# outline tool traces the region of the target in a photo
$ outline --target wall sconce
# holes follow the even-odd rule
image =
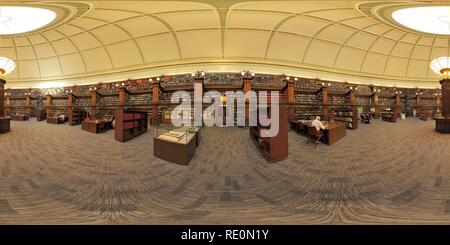
[[[298,78],[296,77],[295,76],[294,81],[298,81]]]
[[[148,79],[149,82],[153,82],[153,79],[151,78]]]
[[[161,80],[160,77],[157,77],[156,80],[159,81]]]

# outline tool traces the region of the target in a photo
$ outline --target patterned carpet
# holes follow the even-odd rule
[[[56,125],[31,120],[26,122],[12,122],[12,133],[0,136],[0,223],[19,224],[94,224],[234,224],[378,223],[450,223],[450,135],[442,135],[434,132],[434,120],[426,122],[414,118],[394,123],[376,121],[368,125],[361,125],[357,131],[347,131],[347,137],[333,146],[305,144],[306,138],[289,131],[289,156],[287,160],[271,164],[265,162],[249,138],[248,128],[205,128],[196,155],[188,166],[172,164],[153,157],[152,149],[154,130],[126,143],[115,142],[112,131],[96,135],[81,130],[80,126]]]

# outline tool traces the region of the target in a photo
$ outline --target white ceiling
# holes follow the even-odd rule
[[[202,2],[148,1],[76,1],[90,4],[92,8],[84,14],[60,25],[24,35],[12,36],[0,36],[0,55],[16,60],[17,68],[9,77],[10,82],[30,82],[57,79],[65,79],[180,64],[233,63],[273,64],[292,68],[296,67],[384,79],[396,79],[403,81],[437,81],[438,76],[428,67],[431,61],[440,56],[449,56],[449,38],[445,36],[435,36],[406,31],[365,15],[357,7],[358,1],[272,1],[240,2],[223,9],[217,7],[218,0],[203,0]],[[29,2],[42,6],[51,6],[54,2]]]

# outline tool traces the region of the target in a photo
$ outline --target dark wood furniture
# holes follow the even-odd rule
[[[50,116],[48,117],[47,118],[47,123],[56,124],[63,124],[68,121],[68,117],[64,117],[64,119],[63,119],[58,116]]]
[[[395,122],[397,121],[397,117],[394,111],[390,110],[383,110],[381,114],[383,122],[384,121],[391,122]]]
[[[426,121],[428,120],[429,114],[427,111],[423,111],[419,113],[419,119],[424,120],[422,121]]]
[[[87,116],[87,112],[85,110],[81,110],[75,109],[73,110],[72,111],[70,116],[69,114],[69,119],[68,119],[70,127],[71,126],[80,125]]]
[[[264,137],[261,133],[261,129],[268,129],[271,127],[263,127],[258,120],[258,125],[250,127],[250,134],[251,138],[261,153],[264,158],[269,162],[273,162],[282,160],[288,158],[288,121],[287,108],[283,105],[279,105],[279,127],[278,134],[273,137]],[[259,119],[259,110],[262,109],[266,110],[265,108],[260,108],[257,113]],[[270,117],[270,106],[267,110]]]
[[[346,136],[346,125],[338,123],[339,124],[328,124],[324,127],[326,127],[323,131],[323,135],[322,139],[325,144],[330,145],[334,144]]]
[[[358,128],[358,120],[356,110],[352,109],[335,109],[333,113],[334,119],[336,122],[340,122],[345,124],[348,129],[350,129],[354,130]]]
[[[46,120],[46,111],[42,109],[38,109],[38,111],[37,109],[35,113],[36,115],[36,120],[38,121],[42,121]]]
[[[130,110],[121,108],[117,108],[115,111],[115,139],[121,142],[125,142],[134,138],[146,132],[148,127],[148,115],[146,111]]]
[[[321,138],[321,142],[326,143],[324,144],[330,145],[334,144],[346,136],[346,125],[342,123],[326,123],[328,124],[324,124],[325,128],[322,132],[323,136]],[[311,122],[309,121],[294,120],[289,122],[293,125],[294,129],[299,133],[306,135],[308,134],[308,128],[311,124]]]
[[[10,131],[10,124],[11,118],[9,117],[0,117],[0,132],[1,134],[6,133]]]
[[[441,117],[437,117],[435,118],[436,124],[436,131],[442,133],[450,133],[450,118]]]
[[[14,115],[12,118],[13,121],[25,121],[29,119],[29,116],[27,115]]]
[[[194,155],[199,142],[199,131],[186,131],[178,137],[171,136],[170,132],[159,136],[154,138],[154,142],[153,147],[154,156],[167,161],[178,164],[184,165],[188,165]]]
[[[90,132],[95,134],[100,132],[100,122],[95,120],[92,120],[88,121],[84,120],[82,123],[82,130]]]

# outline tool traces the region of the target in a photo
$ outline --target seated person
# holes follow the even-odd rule
[[[315,127],[317,131],[324,130],[325,128],[325,127],[320,120],[321,120],[320,116],[316,116],[316,118],[312,121],[311,126],[314,126]]]
[[[63,114],[62,114],[58,116],[60,117],[58,118],[62,121],[60,122],[65,122],[65,117],[67,117]]]

